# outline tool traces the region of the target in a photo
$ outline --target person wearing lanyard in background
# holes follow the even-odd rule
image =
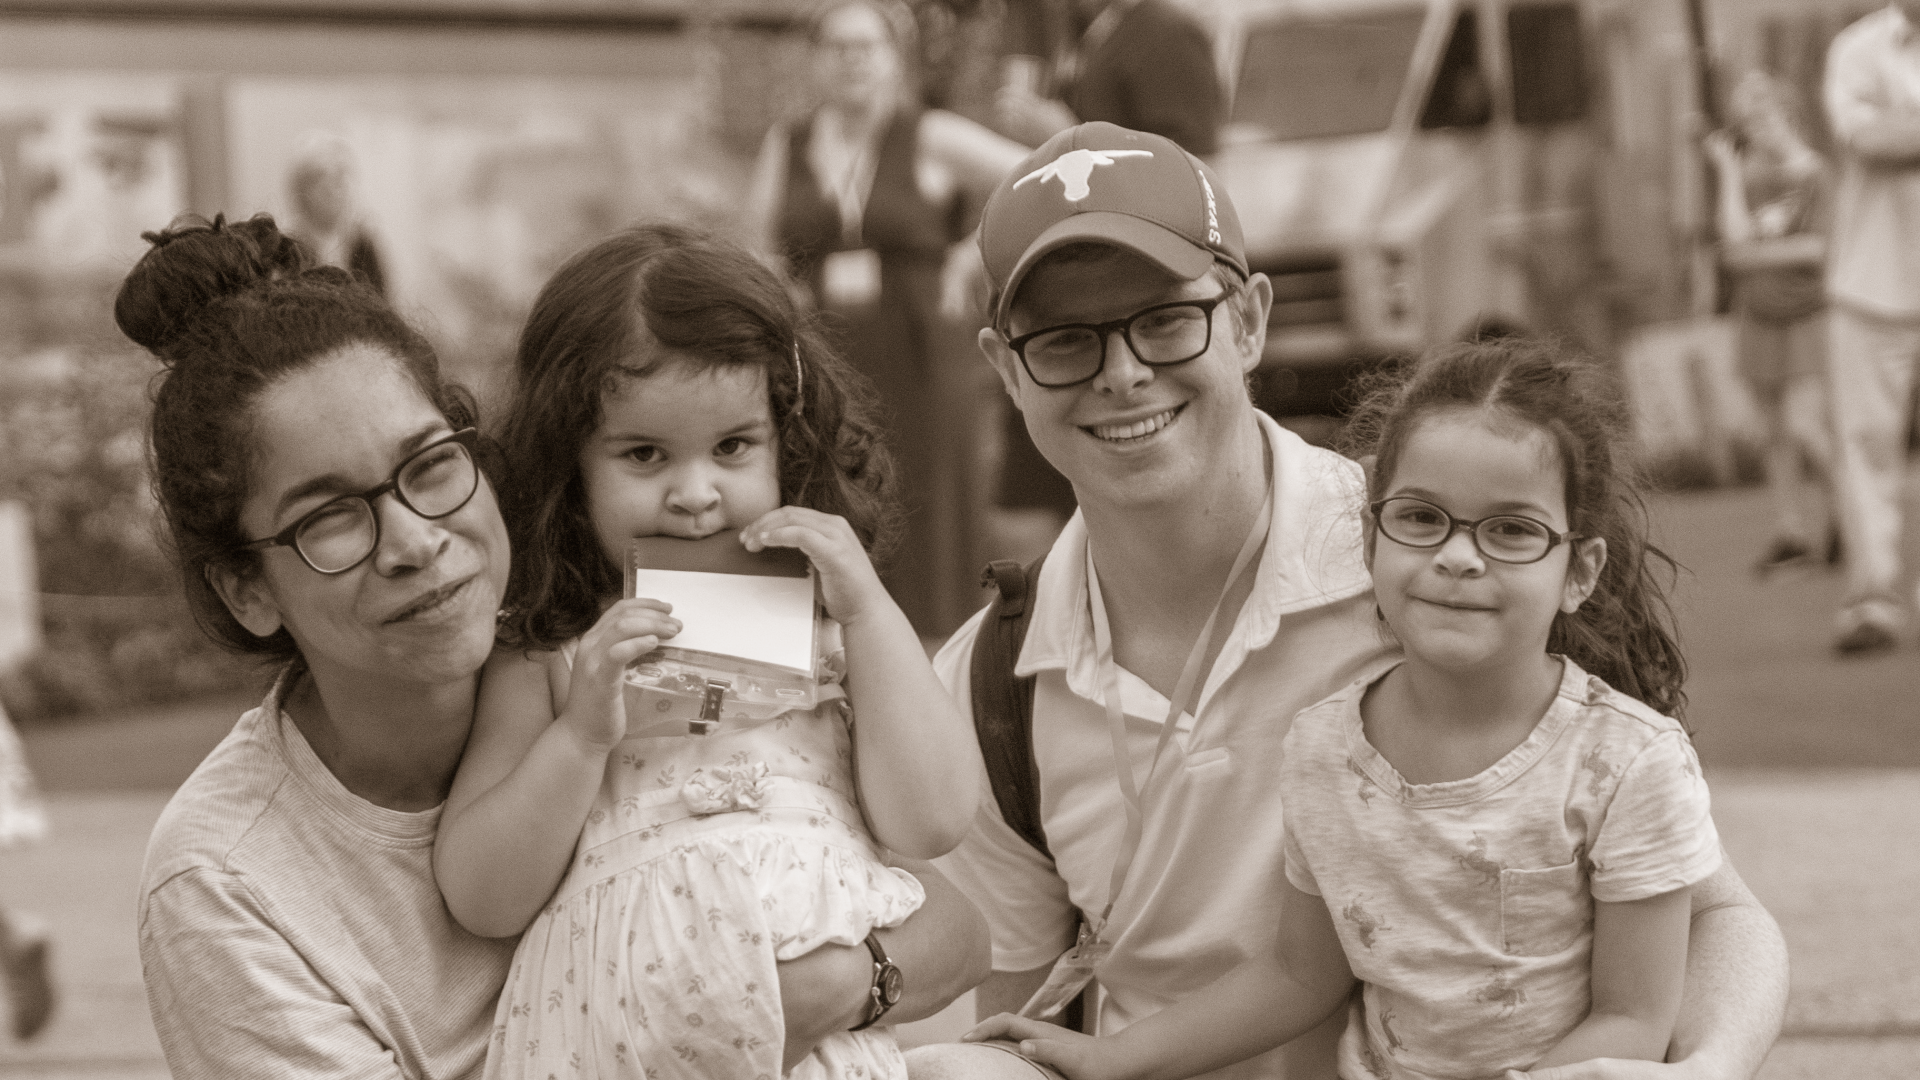
[[[951,573],[956,529],[941,527],[941,500],[955,501],[958,435],[951,431],[954,410],[941,407],[947,373],[937,369],[943,335],[959,333],[946,325],[972,305],[961,300],[979,274],[971,246],[961,243],[986,196],[1025,151],[1021,146],[951,111],[920,108],[911,88],[912,14],[895,2],[856,0],[827,6],[813,22],[812,42],[822,97],[819,107],[797,123],[773,125],[763,143],[748,199],[754,246],[782,257],[845,345],[843,354],[878,389],[888,442],[901,475],[905,534],[883,569],[883,580],[921,634],[945,634],[973,603],[970,557],[964,574]]]
[[[1214,63],[1211,36],[1194,15],[1174,0],[1066,0],[1070,11],[1056,11],[1053,0],[1028,0],[1020,13],[1028,41],[1014,44],[997,107],[997,129],[1032,146],[1081,121],[1103,121],[1169,138],[1189,153],[1205,157],[1218,150],[1218,135],[1225,118],[1225,101]],[[1047,41],[1074,27],[1084,27],[1076,46]]]
[[[1095,122],[1058,134],[1020,164],[989,201],[980,232],[995,321],[979,340],[1041,451],[1072,483],[1080,507],[1045,559],[1015,673],[1034,676],[1032,743],[1048,857],[1006,824],[994,799],[984,799],[971,834],[938,864],[985,914],[993,934],[994,974],[975,991],[979,1016],[1017,1010],[1079,955],[1098,983],[1097,1027],[1109,1034],[1202,988],[1247,956],[1274,947],[1283,879],[1281,801],[1272,786],[1292,716],[1330,692],[1391,663],[1362,556],[1361,466],[1303,441],[1252,407],[1245,379],[1260,358],[1272,290],[1264,274],[1249,273],[1236,213],[1211,170],[1168,140]],[[1685,996],[1668,1066],[1607,1060],[1535,1073],[1535,1080],[1735,1080],[1753,1075],[1777,1031],[1786,992],[1786,953],[1777,927],[1728,866],[1696,889]],[[1038,1067],[1001,1046],[924,1046],[907,1056],[914,1078],[1040,1076]],[[1208,1075],[1221,1078],[1330,1077],[1337,1021],[1281,1049]],[[959,630],[934,660],[943,682],[972,709],[968,672],[984,618]]]

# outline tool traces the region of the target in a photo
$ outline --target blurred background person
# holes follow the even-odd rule
[[[883,577],[921,634],[948,632],[977,603],[972,565],[957,567],[955,530],[937,528],[935,506],[955,503],[966,456],[958,449],[970,433],[940,401],[941,355],[968,356],[975,325],[955,325],[968,310],[966,281],[979,276],[977,250],[965,240],[988,194],[1026,151],[1017,144],[950,111],[920,108],[908,59],[915,54],[912,13],[893,3],[851,2],[828,6],[813,23],[811,40],[821,102],[811,114],[795,122],[774,124],[764,140],[750,193],[750,218],[760,247],[780,255],[820,308],[832,314],[849,360],[876,385],[886,417],[888,438],[902,473],[906,530]],[[957,593],[965,599],[951,612],[942,597]]]
[[[308,246],[322,263],[348,270],[384,296],[387,292],[381,257],[356,205],[352,151],[343,137],[328,131],[313,131],[303,137],[289,169],[288,182],[293,217],[289,232]]]
[[[5,894],[0,894],[0,967],[15,1040],[31,1039],[45,1026],[54,1009],[55,993],[50,971],[49,934],[36,916],[7,907]],[[36,647],[39,635],[37,576],[34,571],[32,536],[22,504],[0,501],[0,675],[8,672]],[[44,810],[19,739],[4,709],[0,706],[0,859],[8,849],[42,838],[46,830]],[[0,881],[12,880],[12,875],[0,873]]]
[[[1812,560],[1817,554],[1830,564],[1839,559],[1838,517],[1831,494],[1832,442],[1828,429],[1825,381],[1825,287],[1823,277],[1827,199],[1826,162],[1807,144],[1799,99],[1787,81],[1756,69],[1743,76],[1733,93],[1731,127],[1709,134],[1705,146],[1717,176],[1717,223],[1721,262],[1731,276],[1740,366],[1765,418],[1768,434],[1763,467],[1774,510],[1774,533],[1755,566],[1762,573]],[[1823,532],[1810,528],[1799,499],[1803,462],[1812,462],[1826,507]]]
[[[1825,106],[1839,161],[1827,281],[1831,301],[1828,368],[1836,446],[1836,480],[1848,569],[1846,598],[1837,620],[1835,647],[1842,655],[1863,655],[1892,649],[1910,616],[1900,590],[1901,495],[1916,365],[1920,363],[1920,40],[1920,0],[1896,0],[1843,29],[1829,48],[1824,85]]]
[[[1174,0],[1018,0],[1024,33],[1034,52],[1010,58],[998,104],[999,130],[1036,147],[1057,132],[1084,121],[1104,121],[1169,138],[1202,158],[1215,152],[1225,115],[1224,97],[1214,63],[1212,37],[1196,17]]]

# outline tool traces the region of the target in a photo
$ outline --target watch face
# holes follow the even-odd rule
[[[890,1007],[898,1003],[903,993],[903,977],[900,969],[888,963],[878,975],[877,987],[885,1004]]]

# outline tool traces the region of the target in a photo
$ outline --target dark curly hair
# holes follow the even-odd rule
[[[215,642],[234,651],[283,662],[298,657],[298,648],[284,627],[264,639],[251,633],[234,618],[208,580],[215,569],[246,578],[260,571],[260,553],[248,550],[237,520],[248,493],[255,403],[262,390],[328,354],[357,343],[387,350],[455,429],[474,424],[474,400],[460,387],[442,381],[432,347],[390,309],[382,297],[343,270],[322,265],[263,212],[242,223],[184,215],[162,231],[142,235],[152,245],[127,276],[115,300],[115,320],[122,331],[166,366],[155,381],[150,429],[150,461],[155,493],[165,518],[188,604],[203,631]]]
[[[845,517],[872,555],[882,558],[896,539],[900,522],[892,500],[893,468],[876,422],[871,392],[864,380],[834,353],[781,274],[743,248],[706,232],[678,225],[650,224],[624,231],[574,256],[544,285],[518,344],[514,398],[499,433],[508,475],[501,498],[514,552],[503,641],[525,647],[552,648],[590,628],[605,598],[620,591],[623,571],[605,555],[591,521],[580,471],[581,449],[602,422],[603,398],[623,380],[643,375],[665,362],[689,364],[699,369],[751,367],[764,372],[777,439],[781,501]]]
[[[1347,428],[1343,447],[1352,457],[1375,456],[1368,484],[1369,503],[1381,499],[1390,484],[1409,436],[1426,416],[1453,409],[1488,410],[1542,430],[1556,447],[1563,472],[1571,531],[1606,540],[1607,559],[1592,594],[1576,612],[1555,614],[1547,649],[1566,655],[1590,673],[1665,714],[1684,720],[1686,663],[1678,645],[1667,592],[1679,568],[1673,559],[1650,542],[1642,479],[1626,441],[1631,421],[1620,385],[1608,370],[1564,343],[1541,337],[1511,336],[1446,346],[1374,381]]]

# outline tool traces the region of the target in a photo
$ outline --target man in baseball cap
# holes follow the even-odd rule
[[[986,207],[980,232],[980,247],[994,291],[993,317],[996,327],[1003,327],[1009,304],[1027,272],[1050,252],[1077,242],[1105,243],[1132,250],[1179,279],[1196,278],[1217,262],[1232,268],[1243,283],[1249,275],[1238,219],[1208,167],[1166,138],[1095,121],[1059,133],[1028,156],[998,187]]]
[[[976,992],[981,1015],[1022,1009],[1086,922],[1098,925],[1100,1022],[1109,1031],[1160,1009],[1275,943],[1283,885],[1277,751],[1291,716],[1384,660],[1360,545],[1361,470],[1331,452],[1311,447],[1252,407],[1246,380],[1261,359],[1271,292],[1265,275],[1250,272],[1234,209],[1210,169],[1166,138],[1092,122],[1059,133],[1004,179],[985,207],[979,241],[991,287],[992,324],[978,339],[1041,452],[1071,483],[1080,506],[1045,560],[1015,672],[1036,677],[1031,734],[1047,852],[1034,848],[987,799],[972,833],[939,864],[984,912],[993,934],[994,974]],[[908,1057],[914,1076],[1034,1076],[1038,1067],[999,1047],[925,1047]],[[969,666],[981,619],[956,633],[935,661],[946,684],[969,701]],[[1199,645],[1194,690],[1167,715],[1183,670],[1216,604],[1215,633]],[[1232,1067],[1223,1077],[1282,1077],[1284,1050]],[[1308,1048],[1330,1076],[1332,1028]],[[1117,780],[1122,767],[1136,779],[1137,801]],[[1175,719],[1182,734],[1160,747],[1159,733]]]
[[[993,974],[976,989],[976,1013],[1048,1015],[1048,991],[1090,968],[1098,987],[1098,1030],[1110,1034],[1228,973],[1241,959],[1275,949],[1284,878],[1280,794],[1273,788],[1282,740],[1295,713],[1393,662],[1378,626],[1362,546],[1363,483],[1359,465],[1303,441],[1252,406],[1246,379],[1261,360],[1272,287],[1249,269],[1234,208],[1208,167],[1164,138],[1093,122],[1060,133],[1031,154],[1002,182],[985,207],[979,242],[994,295],[980,344],[1042,453],[1071,483],[1079,504],[1029,588],[1030,621],[1010,674],[1033,680],[1030,739],[1040,838],[1010,827],[997,796],[983,800],[973,831],[937,864],[982,911],[992,932]],[[1760,1063],[1785,992],[1784,946],[1772,921],[1735,877],[1708,890],[1717,918],[1696,920],[1688,1031],[1675,1034],[1706,1075],[1744,1078]],[[913,1080],[1056,1076],[1007,1041],[921,1046],[907,1056]],[[1279,1050],[1205,1074],[1235,1080],[1331,1077],[1341,1014]],[[985,615],[960,628],[934,659],[946,687],[978,711],[970,674]],[[997,1021],[993,1030],[1038,1039],[1049,1029]],[[989,763],[1008,758],[983,736]]]

